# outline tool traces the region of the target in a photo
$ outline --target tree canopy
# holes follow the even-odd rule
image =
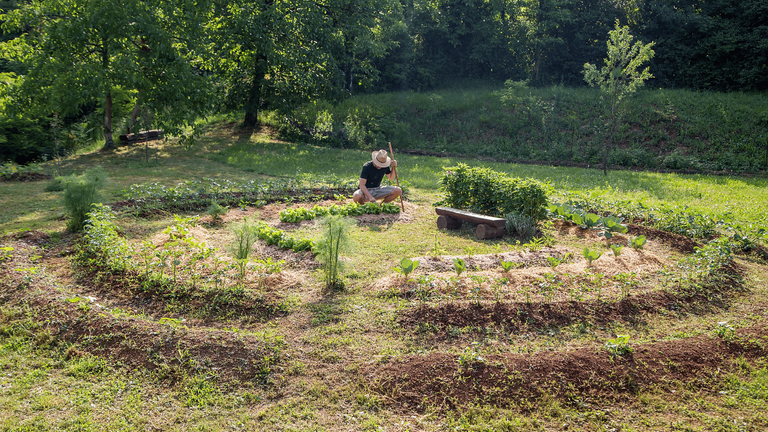
[[[246,125],[254,125],[263,109],[287,111],[298,104],[318,98],[337,100],[356,92],[429,89],[456,80],[526,81],[535,86],[582,85],[582,65],[601,61],[607,36],[617,20],[643,42],[655,41],[657,54],[650,62],[654,86],[679,87],[725,91],[736,90],[763,91],[768,90],[768,4],[760,0],[465,0],[156,0],[40,0],[31,1],[1,0],[3,37],[0,41],[0,73],[5,73],[0,91],[4,109],[0,116],[0,135],[43,127],[56,115],[64,126],[97,118],[108,148],[113,134],[126,131],[139,110],[152,126],[165,129],[168,135],[181,134],[195,118],[214,111],[239,110]]]

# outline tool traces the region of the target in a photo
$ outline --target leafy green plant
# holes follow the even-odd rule
[[[530,286],[524,285],[519,288],[518,292],[524,295],[525,300],[526,304],[531,304],[531,292],[532,290]]]
[[[500,263],[504,272],[508,273],[511,270],[515,268],[519,268],[523,266],[523,263],[518,262],[514,261],[508,261],[500,260]]]
[[[605,347],[611,357],[622,356],[629,354],[633,352],[633,350],[629,343],[630,335],[616,335],[616,338],[610,339],[605,343]]]
[[[581,223],[576,223],[583,229],[593,229],[601,226],[602,219],[599,215],[592,213],[584,213],[581,218]]]
[[[277,274],[281,272],[283,267],[285,263],[285,260],[273,260],[270,256],[265,259],[258,259],[254,262],[259,266],[260,266],[264,273],[269,274]]]
[[[545,273],[543,278],[539,278],[537,283],[542,294],[547,302],[551,302],[554,295],[556,293],[563,287],[565,283],[558,274],[552,273]]]
[[[464,259],[459,258],[454,258],[453,261],[454,270],[458,276],[456,277],[460,277],[462,272],[464,272],[466,268]]]
[[[275,245],[283,249],[291,249],[295,252],[299,252],[313,250],[315,245],[311,239],[301,239],[290,236],[280,229],[274,228],[262,221],[258,221],[254,227],[257,237],[265,241],[269,245]]]
[[[124,271],[130,267],[131,250],[124,238],[120,235],[118,226],[114,222],[116,217],[109,207],[97,203],[93,204],[86,221],[84,229],[85,251],[97,260],[100,264],[105,265],[111,270],[120,271]]]
[[[163,232],[164,233],[169,235],[171,241],[182,239],[186,239],[190,234],[190,227],[198,221],[199,217],[198,216],[186,217],[173,214],[175,224],[166,228]]]
[[[735,329],[725,321],[721,322],[718,322],[714,330],[715,335],[720,338],[726,340],[732,340],[735,336]]]
[[[653,224],[655,228],[665,231],[680,234],[692,238],[710,239],[718,232],[718,228],[723,225],[723,221],[715,219],[711,216],[690,211],[685,205],[683,208],[670,208],[664,207],[657,209],[658,213],[655,217]]]
[[[476,304],[479,304],[482,297],[482,285],[488,278],[484,276],[480,275],[470,275],[470,279],[471,279],[473,283],[472,290],[472,297]]]
[[[608,216],[601,218],[601,224],[604,230],[598,234],[603,236],[607,239],[613,238],[613,233],[627,233],[628,229],[626,225],[620,224],[623,222],[623,218],[618,218],[614,216]]]
[[[610,248],[613,253],[613,256],[616,257],[620,256],[621,252],[621,250],[624,248],[620,245],[614,244],[612,244],[611,243]]]
[[[439,241],[437,232],[435,233],[432,247],[431,252],[431,256],[436,257],[441,255],[445,252],[444,251],[442,247],[442,243]]]
[[[540,250],[544,247],[546,243],[546,239],[543,237],[535,237],[537,238],[533,238],[528,242],[523,244],[522,246],[528,248],[530,251],[535,252]]]
[[[410,273],[411,273],[419,266],[419,261],[415,260],[411,260],[407,258],[402,258],[400,262],[400,267],[394,269],[403,275],[407,279]]]
[[[570,258],[570,253],[567,253],[561,258],[551,256],[547,256],[547,261],[550,267],[555,268],[560,264],[566,261]]]
[[[328,215],[357,216],[364,214],[395,213],[400,213],[400,207],[392,203],[384,203],[380,205],[376,203],[367,203],[362,205],[355,203],[350,203],[343,206],[339,206],[335,204],[325,207],[316,205],[311,209],[301,207],[289,208],[281,211],[279,215],[281,222],[290,223],[297,223],[306,220],[311,220],[315,218]]]
[[[506,287],[508,286],[509,280],[508,278],[499,278],[492,281],[492,285],[495,302],[498,303],[502,300],[503,297],[506,292]]]
[[[351,249],[351,240],[349,236],[349,230],[352,223],[341,216],[334,215],[330,215],[323,218],[320,222],[322,232],[322,236],[316,245],[319,260],[323,265],[326,284],[326,288],[332,289],[343,288],[343,284],[340,278],[340,273],[342,269],[342,264],[339,257],[342,252]]]
[[[588,265],[591,266],[593,261],[597,260],[601,257],[602,253],[598,251],[592,251],[588,248],[586,246],[583,250],[583,254],[584,258],[588,261]]]
[[[647,241],[645,236],[644,235],[640,235],[640,236],[630,238],[629,242],[629,246],[636,250],[641,250],[646,243]]]
[[[735,250],[741,252],[749,252],[758,248],[760,239],[766,235],[766,228],[754,228],[750,225],[746,227],[738,225],[730,228],[733,233],[731,239]]]
[[[144,266],[144,276],[148,279],[150,275],[152,259],[154,256],[156,248],[153,242],[149,240],[144,240],[138,250],[136,254],[142,259]]]

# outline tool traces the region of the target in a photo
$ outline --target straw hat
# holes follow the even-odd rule
[[[379,167],[384,168],[389,167],[391,163],[391,160],[386,151],[382,149],[382,150],[372,152],[372,160],[375,165]]]

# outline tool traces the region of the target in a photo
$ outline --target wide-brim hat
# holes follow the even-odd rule
[[[390,166],[391,162],[391,158],[388,156],[386,151],[382,149],[382,150],[372,152],[372,160],[374,164],[380,167],[385,168]]]

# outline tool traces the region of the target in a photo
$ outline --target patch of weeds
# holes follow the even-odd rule
[[[725,340],[732,340],[735,336],[735,329],[731,325],[730,326],[726,320],[722,322],[718,322],[714,329],[714,334],[718,337]]]
[[[620,289],[623,298],[627,298],[629,295],[632,289],[636,288],[640,283],[635,279],[637,275],[635,272],[624,272],[618,274],[614,276],[614,284]]]
[[[458,360],[460,368],[465,369],[470,369],[468,368],[476,369],[481,365],[485,364],[486,360],[481,356],[477,350],[479,345],[477,342],[473,342],[471,345],[467,346],[464,350],[459,356]]]
[[[184,381],[183,386],[180,392],[180,398],[187,407],[197,407],[202,408],[208,406],[220,404],[220,400],[222,396],[220,389],[214,384],[211,376],[194,375],[189,377]]]

